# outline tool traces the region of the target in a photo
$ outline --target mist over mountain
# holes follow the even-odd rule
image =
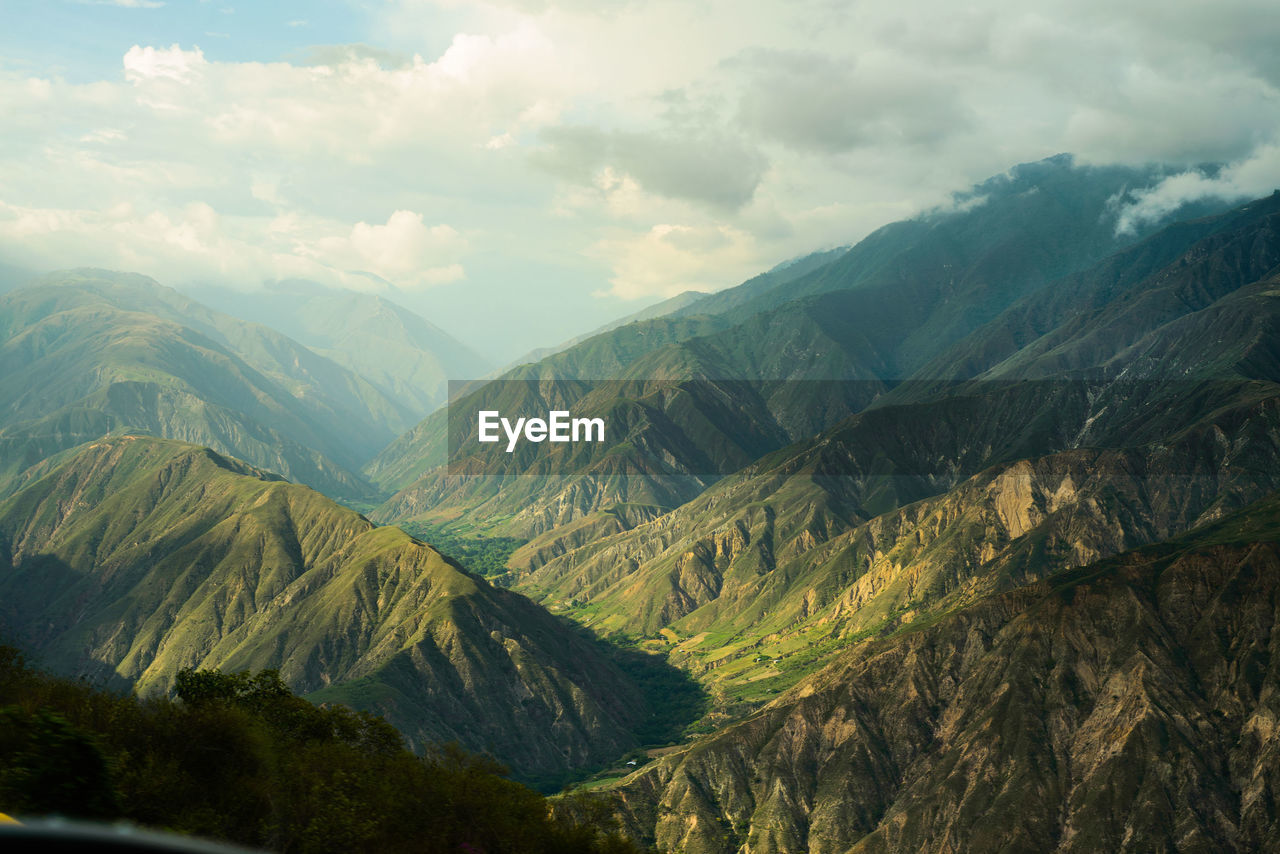
[[[36,276],[34,272],[21,267],[12,265],[0,260],[0,294],[19,287]]]
[[[345,496],[366,494],[368,489],[356,473],[364,458],[412,416],[408,410],[357,375],[272,330],[222,315],[142,276],[87,270],[51,275],[0,298],[0,359],[3,363],[4,414],[0,429],[5,476],[11,476],[55,453],[111,433],[131,431],[197,441]]]
[[[493,368],[489,360],[426,319],[379,294],[325,288],[317,283],[285,281],[249,292],[209,286],[190,288],[191,294],[202,302],[235,316],[272,327],[327,358],[355,372],[421,418],[445,402],[448,381],[481,377]]]

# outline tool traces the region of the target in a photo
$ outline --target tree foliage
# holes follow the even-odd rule
[[[379,717],[338,706],[318,707],[292,694],[276,672],[183,671],[176,679],[173,697],[143,699],[101,691],[83,683],[47,676],[29,668],[16,651],[0,646],[0,811],[25,815],[54,814],[98,820],[119,820],[286,852],[544,852],[624,854],[638,850],[608,828],[601,809],[586,823],[551,814],[542,795],[507,778],[499,764],[444,744],[419,757],[406,749],[398,732]]]

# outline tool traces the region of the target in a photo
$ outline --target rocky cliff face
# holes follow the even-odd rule
[[[830,499],[813,480],[794,482],[762,505],[728,501],[718,488],[699,499],[700,516],[682,510],[552,559],[520,581],[527,590],[541,589],[547,603],[578,602],[577,617],[601,628],[663,640],[672,660],[710,682],[736,686],[758,697],[787,686],[852,640],[926,619],[981,596],[1173,536],[1231,511],[1280,486],[1280,400],[1251,406],[1246,415],[1190,431],[1172,443],[1130,449],[1069,451],[991,468],[961,482],[952,490],[856,524],[832,511]]]
[[[754,716],[630,777],[612,796],[633,832],[666,850],[693,852],[843,852],[1271,850],[1280,845],[1275,732],[1280,706],[1280,638],[1274,630],[1280,611],[1280,499],[1272,497],[1193,534],[998,595],[888,638],[861,644]]]

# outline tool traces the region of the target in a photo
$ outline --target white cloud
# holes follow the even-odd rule
[[[837,152],[874,144],[909,145],[941,141],[948,135],[967,130],[971,117],[953,81],[937,70],[902,62],[899,56],[873,53],[848,60],[810,51],[782,51],[753,49],[733,58],[726,66],[744,81],[738,100],[738,117],[741,123],[764,137],[795,148]]]
[[[367,271],[398,284],[409,287],[420,287],[454,281],[463,277],[463,267],[457,262],[439,263],[460,253],[465,247],[465,241],[455,229],[447,225],[426,226],[421,214],[399,209],[391,214],[385,225],[357,222],[346,237],[327,237],[303,249],[331,267],[339,269]]]
[[[395,211],[384,225],[360,222],[347,229],[337,222],[286,214],[269,217],[226,217],[205,203],[191,203],[176,211],[148,210],[123,202],[103,211],[20,207],[0,202],[0,257],[37,267],[46,257],[58,257],[61,266],[103,266],[142,272],[166,281],[208,281],[239,286],[279,278],[305,278],[358,289],[369,289],[368,272],[402,288],[415,289],[456,281],[466,275],[460,259],[467,246],[464,239],[450,225],[425,226],[419,213]]]
[[[498,150],[509,147],[516,144],[516,138],[509,132],[504,132],[501,134],[493,136],[485,143],[485,148],[491,150]]]
[[[722,211],[740,208],[750,201],[765,171],[766,159],[756,150],[731,134],[699,132],[678,134],[669,133],[605,132],[593,128],[562,126],[543,131],[544,147],[535,153],[533,161],[554,173],[581,183],[597,183],[602,169],[626,175],[647,191],[661,196],[698,202]]]
[[[569,335],[592,324],[589,292],[630,299],[729,286],[789,256],[854,240],[887,221],[957,202],[952,193],[1016,163],[1071,150],[1084,162],[1167,160],[1181,175],[1128,200],[1130,223],[1198,193],[1233,198],[1269,191],[1280,132],[1280,19],[1271,0],[1226,0],[1213,4],[1080,0],[862,3],[651,0],[598,4],[577,0],[397,0],[374,8],[362,45],[315,46],[295,61],[232,62],[192,45],[121,45],[122,63],[91,82],[71,82],[55,73],[0,72],[6,127],[0,147],[0,252],[38,268],[83,263],[139,268],[172,281],[216,277],[246,283],[293,274],[339,280],[353,270],[369,271],[405,287],[428,288],[465,277],[467,293],[552,292],[542,317],[513,318],[509,329],[561,322]],[[1193,171],[1209,160],[1237,164],[1214,176]],[[564,281],[576,282],[578,300],[565,299]]]
[[[80,0],[91,5],[108,5],[126,8],[139,8],[152,9],[164,7],[165,3],[158,0]]]
[[[101,128],[85,134],[80,137],[80,142],[84,143],[99,144],[108,144],[123,141],[127,139],[127,134],[120,130],[112,128]]]
[[[751,235],[727,226],[696,226],[657,224],[643,234],[622,233],[602,239],[591,248],[591,253],[607,262],[614,272],[608,289],[599,293],[630,299],[645,296],[672,296],[687,290],[715,290],[727,275],[740,281],[759,271],[768,261]]]
[[[1269,194],[1280,188],[1280,144],[1273,143],[1259,148],[1249,156],[1211,175],[1202,170],[1191,170],[1167,177],[1154,187],[1132,190],[1126,199],[1120,199],[1116,230],[1118,234],[1132,233],[1138,225],[1155,221],[1188,203],[1206,199],[1220,199],[1226,201],[1240,201]]]
[[[126,80],[137,85],[152,80],[171,80],[183,83],[191,81],[207,63],[202,52],[198,47],[191,51],[184,51],[177,43],[168,48],[142,47],[136,44],[124,54],[123,63]]]

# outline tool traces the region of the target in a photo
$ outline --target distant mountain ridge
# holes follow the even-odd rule
[[[1181,533],[1280,486],[1280,198],[1280,193],[1187,228],[1178,225],[1064,283],[1062,291],[1042,291],[1008,313],[1017,318],[1032,312],[1045,321],[1040,335],[972,380],[906,382],[842,424],[766,457],[669,513],[601,529],[597,538],[548,533],[514,558],[523,575],[517,585],[550,604],[576,600],[584,607],[578,619],[598,629],[647,638],[665,635],[677,660],[712,679],[746,683],[764,674],[785,685],[784,675],[752,661],[764,651],[821,645],[810,657],[833,654],[851,633],[881,631],[995,586],[1018,582]],[[1004,341],[1010,318],[1002,315],[972,336],[973,342]],[[1051,307],[1099,300],[1090,314],[1064,309],[1054,323]],[[964,341],[954,351],[969,366],[975,347]]]
[[[693,291],[686,291],[638,311],[601,326],[589,332],[574,337],[559,344],[535,349],[514,360],[507,365],[491,373],[482,379],[497,378],[522,365],[538,362],[597,336],[629,324],[666,316],[685,311],[705,298],[707,293]]]
[[[193,296],[232,315],[272,327],[337,363],[347,367],[402,404],[419,419],[446,402],[448,382],[475,379],[493,369],[488,359],[418,314],[379,294],[329,289],[317,283],[288,281],[250,291],[237,291],[225,288],[197,287],[189,289]]]
[[[279,332],[216,312],[146,277],[98,270],[77,270],[46,276],[0,298],[0,478],[10,477],[58,452],[111,433],[131,431],[198,442],[343,497],[368,496],[370,488],[357,473],[361,464],[415,417],[411,410],[355,373],[306,348]]]

